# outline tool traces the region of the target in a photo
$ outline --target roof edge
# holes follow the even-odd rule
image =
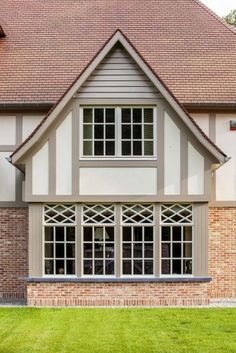
[[[0,26],[0,37],[5,37],[6,35],[1,25]]]

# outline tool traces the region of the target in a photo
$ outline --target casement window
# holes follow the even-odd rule
[[[113,276],[115,273],[115,226],[114,228],[115,220],[115,209],[114,205],[84,205],[82,213],[83,235],[83,275],[88,276]]]
[[[75,275],[76,251],[75,249],[76,245],[76,225],[75,206],[71,205],[66,206],[64,205],[48,205],[44,207],[44,256],[44,275],[56,275],[60,276],[69,275]]]
[[[192,267],[193,261],[193,214],[192,205],[186,205],[177,204],[173,205],[161,205],[161,221],[160,219],[161,227],[161,275],[192,275],[193,271]]]
[[[122,275],[141,276],[154,274],[154,212],[153,205],[122,205],[122,210]]]
[[[91,108],[81,108],[82,122],[81,128],[82,132],[82,158],[120,158],[125,159],[130,157],[137,158],[142,158],[146,159],[155,157],[156,131],[155,127],[156,121],[155,115],[156,111],[154,107],[105,107]]]

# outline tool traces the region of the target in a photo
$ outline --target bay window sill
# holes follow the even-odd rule
[[[211,282],[213,277],[163,277],[149,278],[151,277],[143,278],[123,278],[125,277],[119,278],[94,278],[60,277],[57,278],[55,277],[40,278],[29,277],[25,278],[26,282],[31,283],[192,283]]]

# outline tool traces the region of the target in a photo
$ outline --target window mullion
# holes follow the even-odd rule
[[[122,144],[121,135],[122,137],[121,130],[121,108],[119,107],[117,107],[115,111],[115,125],[116,129],[115,132],[115,144],[116,156],[121,157],[122,155]]]

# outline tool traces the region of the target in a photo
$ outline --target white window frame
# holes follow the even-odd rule
[[[166,223],[162,222],[161,215],[162,217],[161,208],[162,204],[160,204],[159,213],[159,232],[160,236],[159,247],[159,264],[160,272],[159,274],[160,278],[193,278],[194,276],[194,233],[195,229],[194,212],[194,205],[189,203],[185,204],[187,205],[191,205],[192,207],[192,222],[187,223],[173,222]],[[184,259],[184,257],[178,258],[173,258],[173,256],[170,256],[170,258],[164,258],[162,256],[162,243],[170,243],[170,246],[173,242],[172,240],[168,241],[162,241],[162,227],[171,227],[171,234],[172,232],[172,227],[177,227],[191,227],[192,229],[192,241],[188,242],[192,244],[192,274],[162,274],[162,260],[168,260],[170,259],[171,262],[176,259],[177,260],[181,259],[181,270],[182,268],[182,262]],[[181,251],[183,251],[183,244],[184,244],[183,240],[179,241],[175,242],[181,244]],[[184,205],[184,203],[171,203],[170,206],[177,204]],[[184,230],[181,229],[181,235],[183,231]],[[168,205],[166,202],[164,205]],[[172,239],[172,233],[171,235],[171,239]]]
[[[79,136],[80,144],[80,160],[157,160],[157,106],[153,105],[141,106],[132,105],[126,106],[121,105],[117,106],[109,106],[105,105],[95,106],[96,105],[88,106],[80,106],[80,132]],[[84,156],[83,153],[83,109],[95,109],[97,108],[111,108],[115,109],[115,156]],[[153,109],[153,156],[122,156],[121,153],[121,112],[122,108],[128,108],[133,109],[131,108],[149,109]],[[105,137],[104,140],[105,142]]]

